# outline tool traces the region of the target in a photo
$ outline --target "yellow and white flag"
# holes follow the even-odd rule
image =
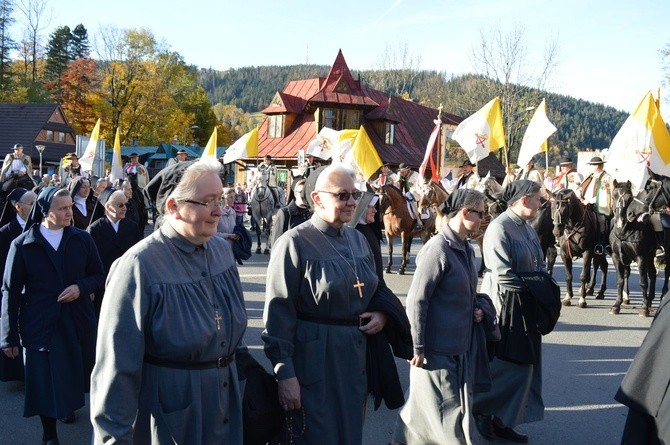
[[[233,162],[238,159],[246,159],[258,157],[258,128],[255,128],[242,136],[227,149],[224,155],[224,165]]]
[[[635,193],[642,188],[648,178],[647,166],[656,173],[670,176],[670,135],[656,103],[651,92],[648,92],[637,107],[624,123],[612,141],[607,159],[606,170],[618,181],[630,180]]]
[[[200,158],[202,160],[212,160],[217,161],[217,130],[216,126],[215,126],[206,146]]]
[[[382,162],[369,136],[362,125],[353,143],[352,152],[353,160],[357,167],[363,174],[367,181],[381,166]]]
[[[556,127],[550,122],[546,114],[546,104],[544,98],[536,110],[527,128],[523,138],[517,162],[517,165],[523,168],[529,163],[535,154],[547,151],[547,138],[557,131]]]
[[[459,143],[468,156],[470,161],[474,163],[488,156],[490,152],[498,149],[506,145],[501,108],[499,97],[496,97],[475,113],[460,123],[456,128],[451,138]]]
[[[119,186],[124,179],[122,158],[121,155],[121,148],[120,141],[119,128],[117,128],[115,138],[111,162],[111,167],[109,179],[112,184]]]
[[[79,159],[79,163],[81,167],[81,172],[88,172],[92,171],[94,161],[96,156],[97,148],[99,137],[100,125],[101,121],[99,117],[92,131],[86,148],[83,154]]]
[[[351,161],[351,152],[354,141],[358,134],[358,130],[352,130],[350,129],[338,131],[328,127],[323,127],[319,132],[316,138],[310,142],[305,153],[326,160],[333,158],[333,163],[338,163]]]

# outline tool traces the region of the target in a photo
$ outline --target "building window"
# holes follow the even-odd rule
[[[54,141],[54,134],[52,130],[46,130],[46,140],[49,141]]]
[[[268,136],[270,138],[280,138],[284,137],[284,121],[285,115],[269,115]]]
[[[394,143],[395,129],[395,123],[387,122],[385,124],[385,143],[391,145]]]
[[[65,143],[65,138],[66,136],[64,132],[58,132],[58,142],[61,143]]]
[[[360,110],[344,109],[339,109],[325,108],[322,112],[322,128],[327,127],[335,130],[352,129],[358,129],[360,126]]]

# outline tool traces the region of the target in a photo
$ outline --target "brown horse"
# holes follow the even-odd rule
[[[439,232],[448,219],[440,210],[440,206],[445,202],[449,195],[446,189],[439,183],[432,180],[426,184],[424,195],[421,198],[418,203],[418,208],[422,211],[429,209],[433,212],[435,220],[435,233]]]
[[[388,184],[381,187],[379,194],[381,195],[380,210],[382,214],[388,246],[388,263],[386,269],[386,273],[391,273],[391,269],[393,262],[393,241],[396,236],[400,236],[402,245],[402,258],[400,267],[398,271],[399,274],[403,275],[409,261],[411,243],[413,237],[419,236],[424,243],[433,235],[435,228],[435,219],[431,216],[423,221],[423,228],[414,230],[414,218],[409,211],[407,207],[407,200],[400,190],[392,185]]]

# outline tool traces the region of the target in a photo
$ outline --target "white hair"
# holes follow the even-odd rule
[[[220,177],[222,166],[218,161],[203,160],[199,160],[186,168],[179,183],[169,195],[165,202],[167,206],[169,200],[182,201],[192,199],[192,195],[196,188],[197,183],[202,177],[213,173]]]

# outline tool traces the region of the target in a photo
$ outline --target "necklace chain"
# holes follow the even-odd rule
[[[345,256],[341,254],[328,238],[326,234],[320,230],[317,229],[325,239],[334,251],[341,257],[354,273],[356,280],[356,284],[353,285],[358,291],[360,298],[363,298],[362,288],[365,284],[360,281],[357,271],[356,262],[351,245],[345,232],[343,227],[342,229],[342,236],[346,241],[348,247],[351,254],[351,259],[352,263],[349,263],[349,260]]]

